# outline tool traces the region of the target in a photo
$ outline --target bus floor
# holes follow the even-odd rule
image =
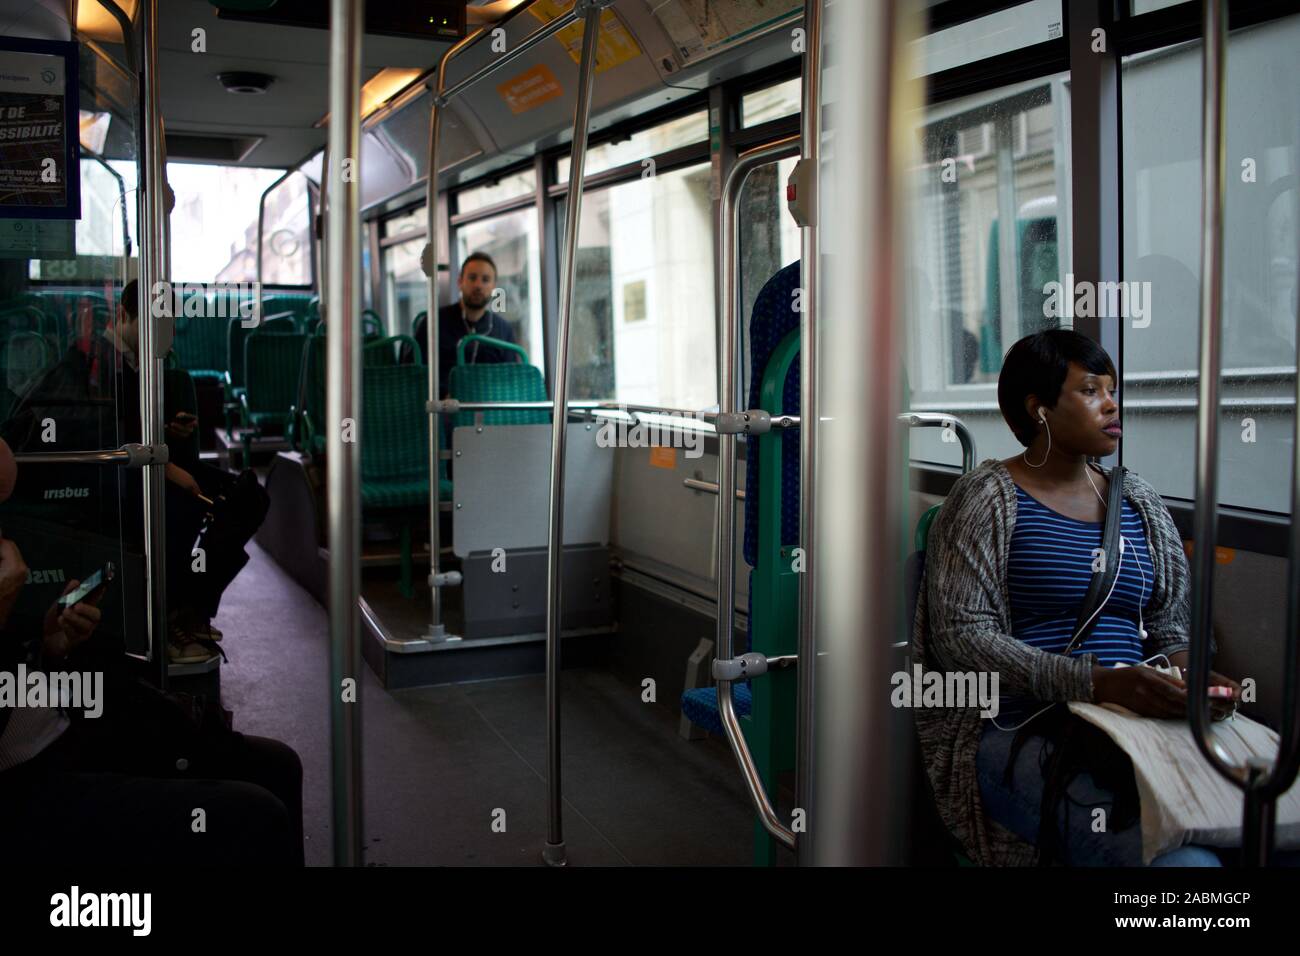
[[[360,698],[363,748],[363,861],[368,865],[538,865],[547,830],[546,804],[545,683],[542,675],[387,692],[363,663]],[[562,680],[564,831],[570,865],[746,865],[752,858],[753,818],[735,762],[725,742],[715,737],[691,742],[678,737],[676,709],[641,701],[640,690],[595,667],[564,671]],[[326,612],[263,551],[250,542],[250,563],[224,596],[218,620],[229,659],[221,671],[222,703],[234,712],[235,730],[280,739],[298,751],[304,766],[304,827],[308,865],[331,863],[328,721],[328,636]]]

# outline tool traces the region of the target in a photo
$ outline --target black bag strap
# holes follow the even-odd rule
[[[1121,530],[1124,480],[1125,474],[1123,466],[1116,466],[1110,473],[1107,506],[1101,547],[1105,556],[1101,570],[1093,573],[1086,595],[1077,616],[1071,641],[1063,653],[1068,655],[1075,646],[1085,640],[1097,622],[1099,607],[1111,590],[1119,569],[1120,534]]]

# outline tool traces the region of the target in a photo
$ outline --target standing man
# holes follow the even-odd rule
[[[459,301],[439,310],[439,387],[444,397],[447,393],[450,370],[456,363],[457,343],[468,334],[483,335],[511,343],[515,341],[513,329],[505,318],[487,308],[496,285],[497,271],[493,259],[485,252],[472,252],[462,263],[458,283],[460,295]],[[515,356],[506,350],[475,341],[466,346],[466,362],[471,363],[499,363],[515,361]],[[419,344],[422,359],[428,363],[426,319],[422,315],[414,325],[413,336]]]

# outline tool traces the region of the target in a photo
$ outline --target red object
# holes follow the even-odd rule
[[[797,200],[797,189],[795,183],[788,183],[786,189],[786,198],[789,203]]]

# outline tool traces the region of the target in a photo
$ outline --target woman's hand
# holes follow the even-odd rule
[[[1094,695],[1094,702],[1118,704],[1142,716],[1158,718],[1177,718],[1186,715],[1186,686],[1183,682],[1150,667],[1138,666],[1116,668],[1094,667],[1092,671]]]
[[[1233,714],[1241,700],[1242,694],[1242,689],[1239,683],[1212,670],[1209,675],[1209,687],[1221,686],[1230,688],[1232,693],[1231,698],[1211,698],[1211,708],[1213,719],[1223,719]],[[1168,659],[1171,665],[1179,668],[1182,673],[1186,673],[1189,660],[1189,651],[1181,651],[1171,655]]]
[[[101,619],[102,611],[93,603],[99,599],[94,595],[69,608],[63,608],[56,602],[47,612],[44,623],[43,644],[46,655],[64,658],[70,651],[90,638]],[[68,594],[81,583],[74,579],[65,588],[62,594]]]
[[[4,626],[27,580],[28,568],[17,546],[10,539],[0,539],[0,627]]]

